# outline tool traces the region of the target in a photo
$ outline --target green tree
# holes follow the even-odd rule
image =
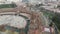
[[[56,13],[54,17],[53,16],[52,20],[56,25],[60,31],[60,14],[58,13]]]

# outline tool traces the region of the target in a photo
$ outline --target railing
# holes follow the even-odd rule
[[[55,28],[55,34],[59,34],[59,31],[56,25],[55,24],[54,22],[53,24]]]

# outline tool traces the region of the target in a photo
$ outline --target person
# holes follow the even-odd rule
[[[49,26],[50,26],[50,30],[51,34],[54,34],[54,26],[52,22],[51,22]]]

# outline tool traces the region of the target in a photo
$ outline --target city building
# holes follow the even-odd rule
[[[0,0],[0,4],[9,4],[13,2],[18,3],[16,2],[21,2],[23,0]]]

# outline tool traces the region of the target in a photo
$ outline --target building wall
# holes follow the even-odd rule
[[[0,0],[0,4],[6,4],[7,3],[8,4],[13,2],[17,3],[15,2],[21,2],[23,0]]]
[[[29,0],[29,3],[33,4],[37,4],[42,1],[39,0]]]

